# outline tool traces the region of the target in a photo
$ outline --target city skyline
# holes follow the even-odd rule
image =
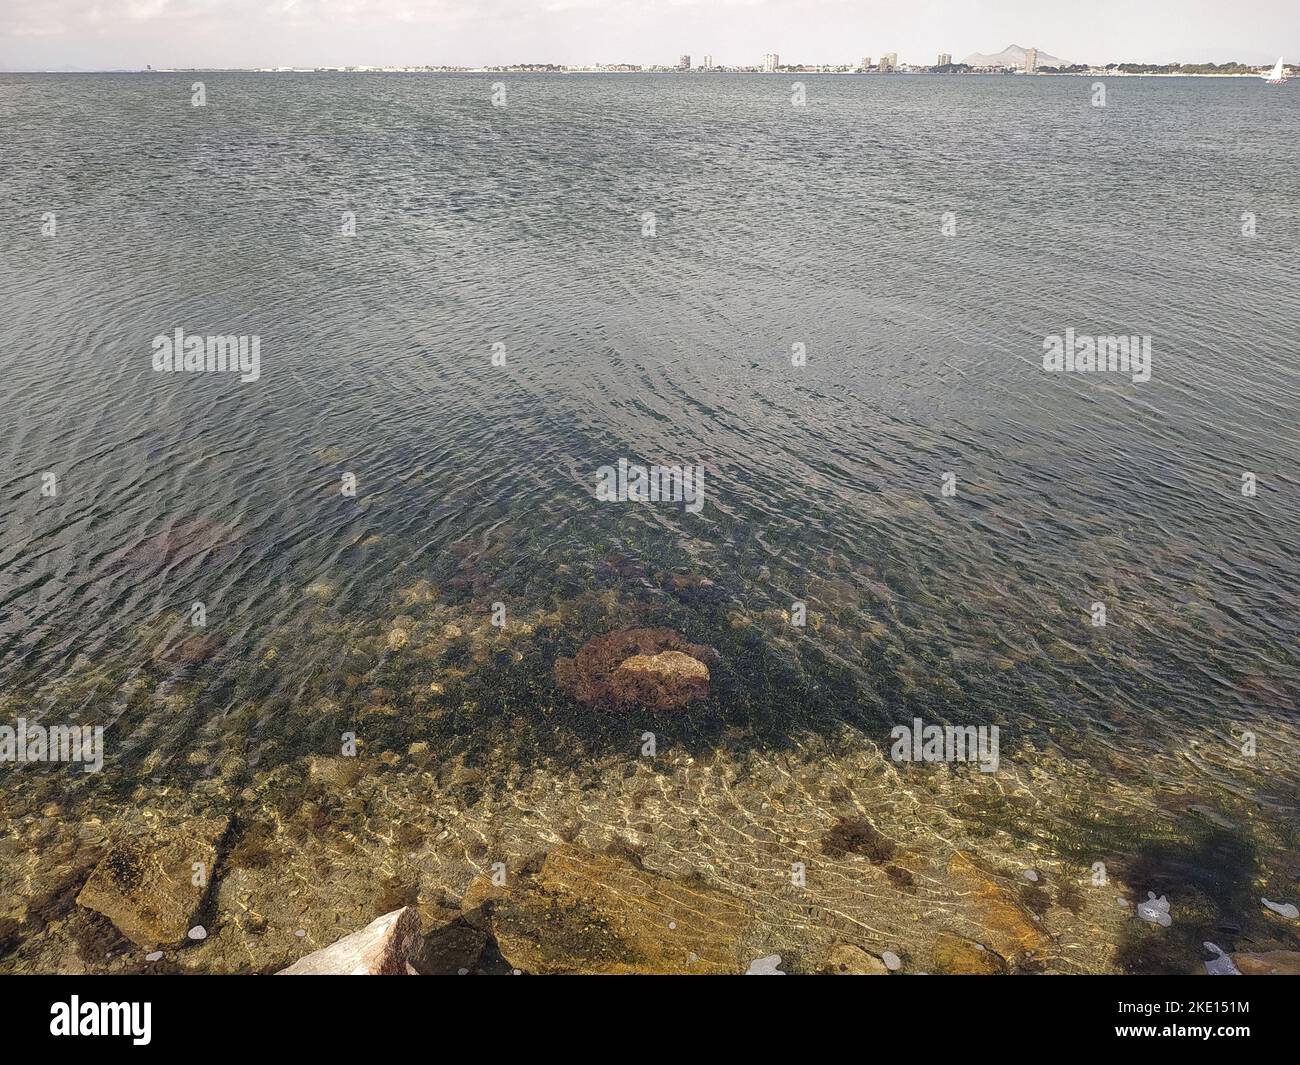
[[[1083,13],[1061,4],[1055,11],[1025,0],[994,0],[975,13],[953,0],[935,0],[922,12],[903,12],[884,4],[822,0],[802,6],[797,18],[773,0],[659,0],[635,5],[628,0],[507,0],[488,13],[464,0],[274,0],[8,0],[0,14],[0,68],[11,70],[189,68],[461,66],[486,67],[542,63],[573,67],[623,63],[666,67],[679,66],[681,55],[708,56],[712,67],[762,66],[764,54],[778,54],[785,65],[858,65],[862,56],[896,55],[899,65],[934,65],[939,54],[961,59],[1018,43],[1080,64],[1202,62],[1266,63],[1300,53],[1300,32],[1286,2],[1250,0],[1229,10],[1188,9],[1172,0],[1159,0],[1140,11],[1114,0],[1101,0]]]

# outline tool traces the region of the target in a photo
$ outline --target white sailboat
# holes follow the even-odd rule
[[[1277,62],[1270,72],[1260,76],[1270,84],[1282,84],[1287,78],[1283,65],[1283,58],[1280,56]]]

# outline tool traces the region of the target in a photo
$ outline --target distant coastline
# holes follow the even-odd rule
[[[864,56],[848,62],[784,62],[777,51],[765,53],[757,63],[715,63],[712,55],[706,54],[700,62],[693,62],[691,54],[680,54],[675,64],[592,61],[588,63],[522,62],[470,65],[448,64],[323,64],[240,67],[155,67],[147,63],[144,70],[67,68],[30,73],[284,73],[307,74],[329,73],[392,74],[658,74],[710,76],[731,74],[803,76],[822,75],[933,74],[1003,76],[1053,76],[1259,77],[1271,71],[1275,63],[1242,62],[1236,59],[1219,62],[1185,62],[1115,61],[1100,63],[1070,61],[1037,46],[1026,47],[1012,42],[997,53],[973,52],[957,62],[951,52],[938,52],[936,62],[901,62],[896,51]]]
[[[345,74],[368,75],[421,74],[446,75],[486,75],[523,74],[541,76],[606,75],[639,76],[643,75],[716,77],[723,76],[778,76],[907,77],[926,76],[996,78],[1079,77],[1258,79],[1267,67],[1258,72],[1212,73],[1177,72],[1132,72],[1109,68],[1098,68],[1081,71],[1041,71],[1029,72],[1009,69],[950,72],[929,69],[897,70],[885,72],[855,70],[785,69],[772,72],[753,69],[705,70],[648,69],[632,70],[613,70],[582,68],[540,69],[521,67],[493,68],[427,68],[423,67],[347,68],[328,67],[312,68],[259,68],[194,67],[182,68],[2,69],[0,75],[172,74],[264,74],[270,76],[297,74]]]

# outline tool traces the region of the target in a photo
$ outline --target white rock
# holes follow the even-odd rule
[[[277,975],[406,975],[413,971],[418,974],[424,948],[419,916],[413,907],[405,907],[378,918],[366,927],[343,938],[331,945],[307,955],[282,971]]]
[[[745,975],[787,975],[778,968],[781,963],[781,957],[778,953],[753,960],[746,971]]]
[[[205,928],[199,924],[189,929],[187,933],[188,938],[195,941],[200,941],[206,939],[208,934]]]
[[[1039,878],[1038,872],[1032,868],[1021,871],[1024,878],[1032,882],[1038,882]]]
[[[161,960],[165,954],[161,951],[155,951],[145,955],[145,960],[148,962],[155,962]]]
[[[902,966],[902,962],[898,955],[891,951],[883,951],[880,956],[882,961],[888,969],[892,972],[899,970]]]

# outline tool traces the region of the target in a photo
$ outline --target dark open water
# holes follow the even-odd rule
[[[1300,121],[1297,90],[1246,79],[1110,79],[1103,109],[1084,78],[806,77],[807,107],[791,106],[789,77],[211,75],[0,76],[0,499],[0,679],[8,717],[107,725],[106,772],[46,777],[41,793],[91,805],[124,800],[143,782],[183,789],[332,751],[342,730],[359,729],[376,752],[431,742],[434,773],[451,758],[504,775],[523,767],[581,776],[610,757],[634,757],[642,725],[576,704],[553,683],[554,660],[617,624],[662,623],[722,652],[708,703],[675,716],[646,718],[690,754],[799,751],[812,739],[875,748],[912,717],[1001,727],[1004,763],[1026,767],[1045,754],[1087,771],[1098,795],[1142,794],[1112,835],[1081,830],[1073,789],[1016,822],[1012,834],[1086,866],[1102,852],[1140,863],[1152,809],[1172,819],[1162,838],[1207,809],[1226,825],[1226,849],[1191,850],[1157,870],[1169,883],[1196,881],[1224,913],[1268,890],[1295,895],[1300,607],[1300,441],[1296,432]],[[594,501],[595,470],[618,460],[706,465],[704,512]],[[1152,380],[1043,372],[1043,338],[1066,332],[1151,336]],[[176,330],[260,337],[261,378],[153,372],[151,341]],[[532,627],[506,647],[474,642],[495,601]],[[442,641],[419,656],[390,633],[413,618]],[[711,579],[703,592],[672,591],[669,573]],[[795,599],[809,604],[806,632],[782,620]],[[1244,810],[1272,826],[1267,842],[1250,835]],[[205,604],[207,628],[188,626],[192,603]],[[191,81],[205,82],[207,106],[191,107]],[[507,107],[491,106],[492,82],[506,82]],[[1241,495],[1242,472],[1257,474],[1258,495]]]

